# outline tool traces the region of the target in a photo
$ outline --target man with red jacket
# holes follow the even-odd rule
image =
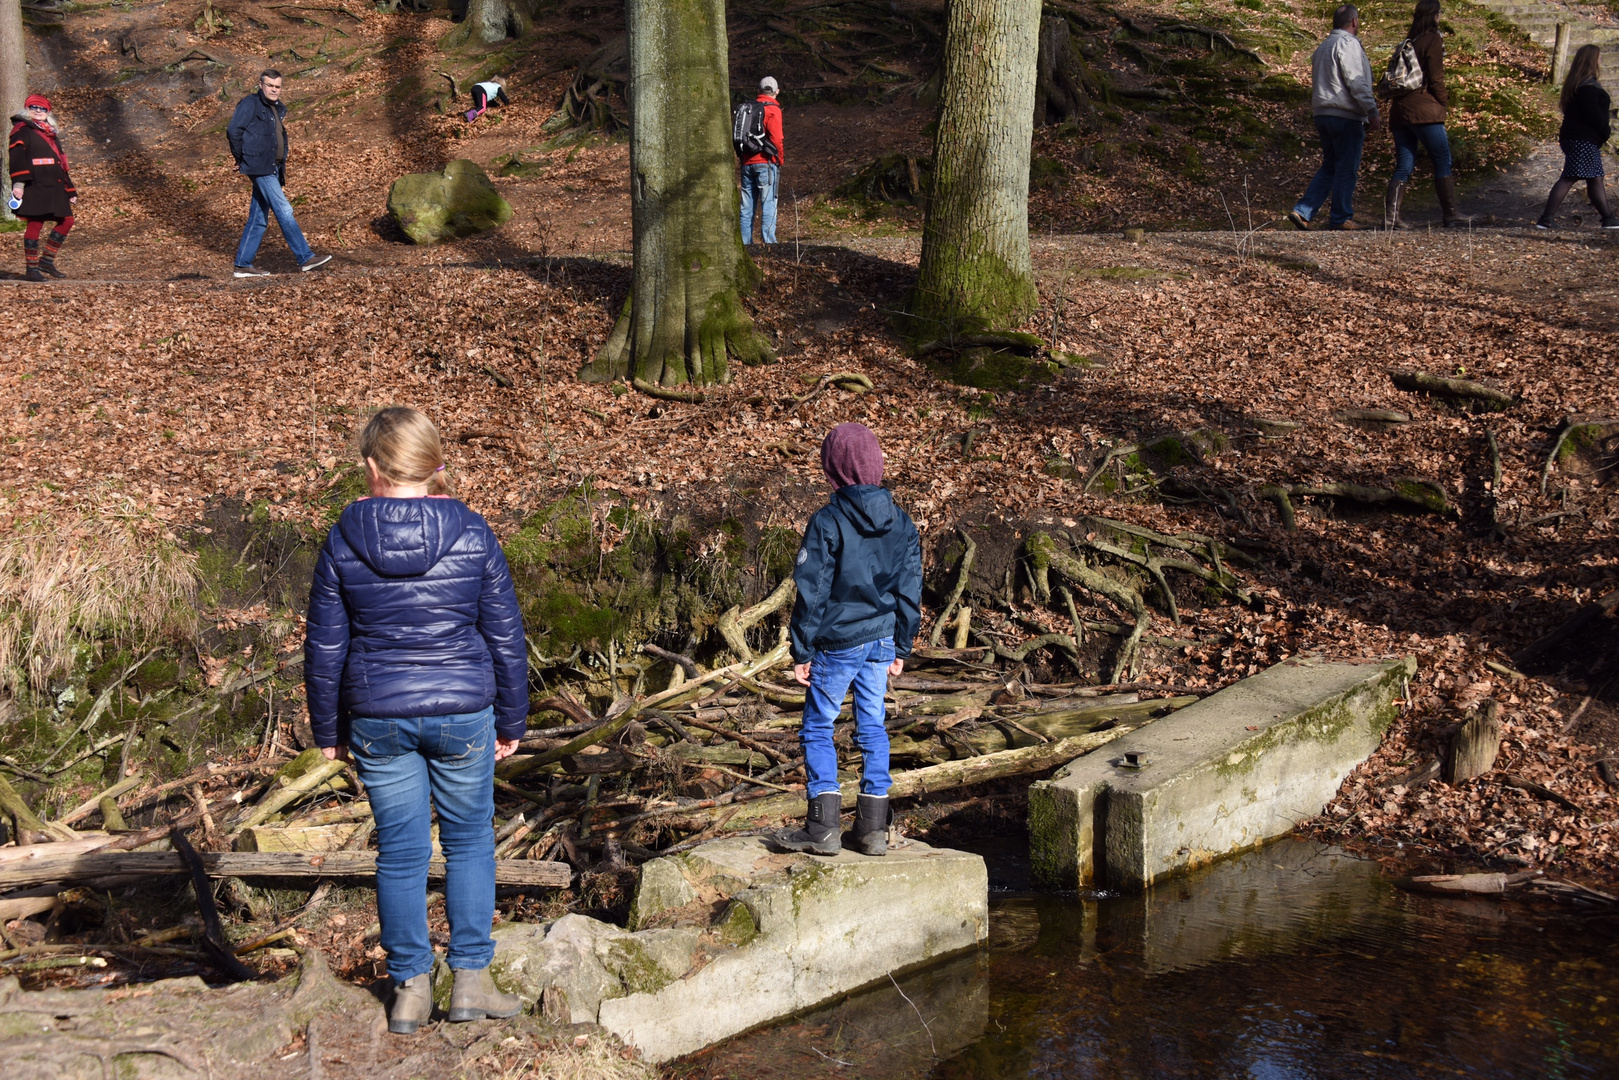
[[[763,105],[766,145],[763,151],[744,156],[741,162],[741,226],[744,244],[752,243],[754,208],[757,201],[760,213],[762,243],[776,244],[777,193],[784,149],[782,114],[777,98],[778,84],[774,77],[765,76],[760,83],[760,92],[756,100]]]

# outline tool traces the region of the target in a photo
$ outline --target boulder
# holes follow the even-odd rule
[[[467,159],[451,160],[441,173],[408,174],[397,179],[390,188],[387,205],[392,218],[414,243],[427,245],[477,234],[500,226],[511,218],[513,210],[477,164]]]

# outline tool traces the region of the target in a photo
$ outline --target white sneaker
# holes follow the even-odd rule
[[[234,266],[233,275],[237,279],[270,276],[270,272],[252,265],[247,266]]]
[[[328,255],[312,255],[309,259],[300,264],[300,272],[307,272],[318,268],[331,261],[332,256]]]

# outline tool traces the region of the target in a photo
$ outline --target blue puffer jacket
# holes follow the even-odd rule
[[[307,618],[305,673],[310,719],[317,746],[346,744],[349,717],[410,718],[480,711],[494,703],[497,737],[518,739],[527,730],[527,659],[522,621],[508,565],[498,542],[484,519],[457,500],[442,498],[370,498],[349,505],[328,535],[315,570]]]
[[[816,650],[836,650],[893,637],[897,657],[909,657],[920,622],[921,550],[918,532],[909,516],[895,504],[888,490],[875,485],[850,485],[837,490],[827,505],[815,514],[807,526],[794,573],[798,593],[790,623],[791,651],[795,663],[809,662]]]

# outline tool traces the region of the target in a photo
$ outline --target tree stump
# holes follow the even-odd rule
[[[1500,706],[1491,699],[1462,726],[1453,738],[1447,755],[1445,777],[1447,783],[1454,783],[1483,775],[1492,769],[1498,755],[1501,739]]]

